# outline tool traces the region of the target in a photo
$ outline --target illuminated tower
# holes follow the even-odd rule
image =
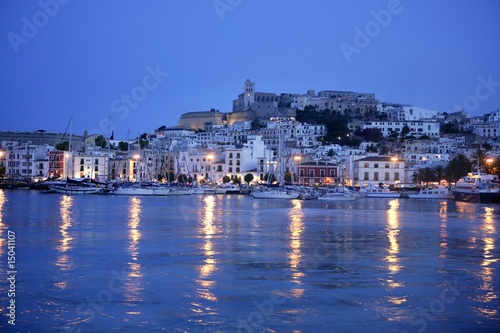
[[[247,110],[250,109],[251,105],[255,100],[255,83],[251,82],[248,78],[244,83],[243,106],[243,110]]]

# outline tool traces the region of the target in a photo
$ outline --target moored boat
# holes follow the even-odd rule
[[[71,195],[88,194],[96,194],[102,192],[102,188],[93,183],[88,181],[84,179],[83,180],[77,179],[69,179],[69,177],[66,181],[50,183],[47,185],[52,193],[58,193]]]
[[[399,192],[395,191],[391,191],[390,189],[386,187],[381,187],[369,186],[365,188],[360,190],[360,193],[364,196],[370,198],[400,198],[401,194]]]
[[[323,195],[318,196],[318,200],[331,201],[351,201],[356,199],[356,196],[352,193],[342,188],[342,189],[336,188],[338,189],[331,189],[327,190]]]
[[[152,196],[154,192],[154,188],[149,186],[147,187],[142,187],[140,183],[135,183],[131,184],[126,184],[117,188],[113,192],[114,195],[119,195],[140,196]]]
[[[455,200],[467,202],[490,203],[500,203],[500,182],[497,176],[483,173],[469,173],[468,175],[458,180],[452,190]]]
[[[265,188],[257,189],[253,190],[250,194],[253,198],[268,199],[296,199],[300,197],[300,192],[290,189],[280,187],[278,188]]]
[[[411,194],[407,194],[409,198],[416,199],[454,199],[454,195],[453,194],[447,187],[441,185],[437,186],[439,187],[426,189],[422,189],[417,193]]]

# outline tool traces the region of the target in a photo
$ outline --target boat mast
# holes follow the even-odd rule
[[[68,174],[71,175],[71,170],[70,168],[72,160],[71,152],[72,138],[73,119],[73,117],[71,117],[70,120],[70,132],[68,150],[68,159],[67,174],[67,178],[69,177]]]
[[[281,123],[278,128],[278,153],[278,157],[279,177],[280,177],[279,181],[279,185],[282,186],[284,185],[284,164],[282,151],[283,149],[283,143],[282,130]]]
[[[106,173],[106,180],[109,180],[110,171],[109,166],[110,168],[110,145],[111,145],[110,141],[111,135],[111,115],[108,120],[108,149],[107,154],[105,171]]]

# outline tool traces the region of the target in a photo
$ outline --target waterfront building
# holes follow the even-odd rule
[[[370,156],[358,160],[355,162],[354,173],[354,182],[359,184],[360,186],[377,185],[380,183],[389,184],[396,184],[401,182],[405,183],[405,161],[393,156]]]
[[[70,172],[70,177],[79,178],[99,179],[104,180],[108,178],[108,157],[106,153],[100,152],[95,152],[93,153],[81,153],[72,155],[72,172]]]
[[[225,149],[225,161],[223,168],[227,175],[232,178],[237,177],[243,179],[244,175],[249,172],[257,169],[259,158],[262,158],[267,155],[270,155],[260,135],[248,135],[246,141],[244,144]]]
[[[49,161],[47,156],[48,152],[54,148],[48,145],[37,145],[26,143],[6,147],[6,149],[2,151],[2,155],[4,155],[5,167],[5,174],[9,176],[13,176],[25,178],[32,180],[40,180],[46,177],[49,172]]]
[[[69,169],[68,165],[70,156],[69,152],[57,150],[49,151],[48,155],[49,159],[49,177],[58,178],[65,178],[69,176]]]
[[[322,161],[313,161],[311,162],[305,162],[298,164],[298,178],[297,180],[299,184],[308,185],[333,185],[336,183],[341,183],[341,180],[339,176],[339,166],[330,162]]]

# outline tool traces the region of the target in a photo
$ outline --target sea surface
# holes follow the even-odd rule
[[[261,200],[241,195],[216,195],[175,197],[71,196],[23,191],[0,191],[0,332],[372,332],[498,332],[500,328],[500,252],[499,248],[500,206],[439,200],[361,198],[351,202]],[[15,305],[13,322],[9,307],[13,299]]]

